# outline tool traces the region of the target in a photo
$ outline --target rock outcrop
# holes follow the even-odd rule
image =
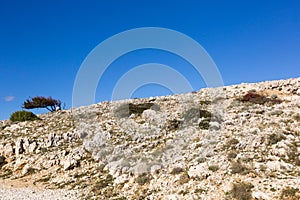
[[[105,102],[69,110],[39,115],[40,120],[25,122],[13,123],[8,120],[0,121],[0,179],[6,180],[10,179],[24,181],[50,189],[71,189],[79,191],[82,199],[266,199],[300,199],[300,78],[249,84],[243,84],[212,89],[203,89],[194,93],[144,99],[133,99],[114,102]]]

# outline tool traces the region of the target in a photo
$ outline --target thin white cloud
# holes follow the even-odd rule
[[[14,100],[15,98],[15,96],[8,96],[4,97],[4,99],[6,102],[10,102]]]

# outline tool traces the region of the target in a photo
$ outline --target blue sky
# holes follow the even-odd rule
[[[142,27],[162,27],[172,29],[183,33],[191,37],[203,46],[213,59],[220,71],[225,85],[235,84],[243,82],[255,82],[269,80],[291,78],[300,76],[300,1],[208,1],[144,0],[76,1],[0,0],[0,119],[7,119],[12,112],[21,109],[22,102],[27,98],[39,95],[61,99],[69,108],[72,104],[72,90],[77,71],[85,58],[94,47],[109,37],[125,30]],[[151,62],[167,64],[177,69],[189,78],[196,89],[206,87],[201,78],[196,76],[185,61],[167,52],[146,49],[130,53],[121,57],[112,64],[103,80],[99,83],[96,100],[101,101],[109,98],[111,89],[118,77],[135,65]],[[170,90],[154,85],[148,85],[136,91],[135,96],[142,97],[169,94]],[[42,112],[38,110],[32,112]]]

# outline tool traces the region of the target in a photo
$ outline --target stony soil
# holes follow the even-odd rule
[[[115,102],[104,102],[84,107],[40,115],[40,120],[14,123],[8,120],[0,122],[0,199],[89,199],[246,199],[300,199],[300,78],[251,84],[243,84],[212,89],[203,89],[194,93],[144,99],[134,99]]]

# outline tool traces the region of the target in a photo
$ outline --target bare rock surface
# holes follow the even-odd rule
[[[249,84],[243,84],[211,89],[207,88],[192,93],[143,99],[132,99],[113,102],[103,102],[89,106],[39,115],[40,120],[16,123],[6,120],[0,122],[0,199],[247,199],[300,199],[300,78]]]

